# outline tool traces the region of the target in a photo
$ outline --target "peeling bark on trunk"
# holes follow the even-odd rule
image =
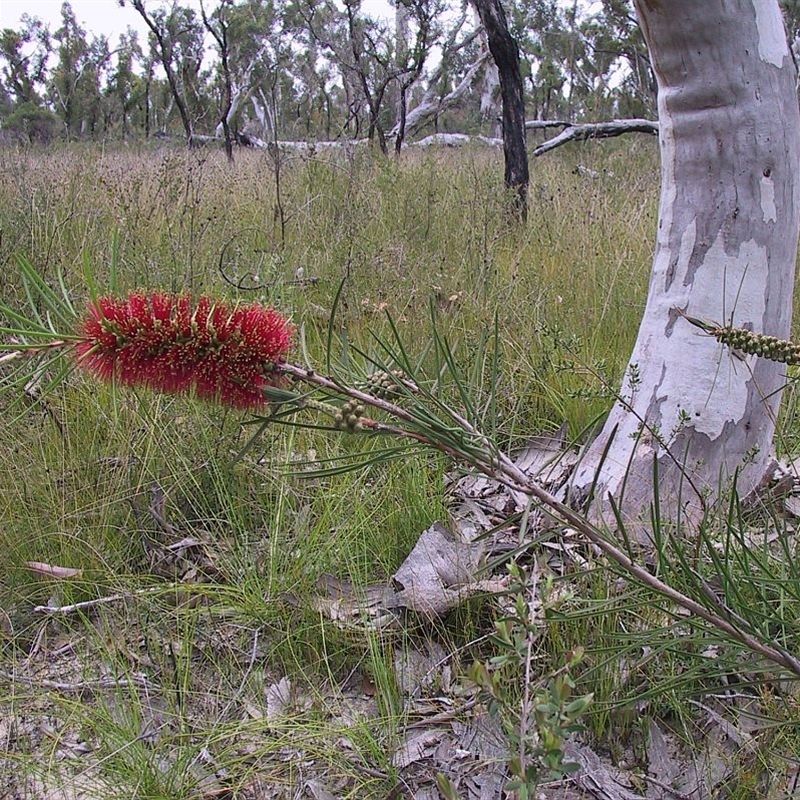
[[[734,478],[743,497],[757,487],[771,464],[771,449],[785,368],[754,356],[741,358],[691,326],[678,312],[786,338],[789,334],[798,237],[800,122],[795,92],[795,72],[776,0],[635,0],[657,77],[662,176],[658,237],[647,303],[621,394],[598,438],[590,445],[571,483],[574,501],[585,501],[594,487],[593,514],[611,523],[609,495],[641,538],[647,536],[647,518],[654,499],[654,472],[657,468],[659,503],[662,515],[696,522]]]

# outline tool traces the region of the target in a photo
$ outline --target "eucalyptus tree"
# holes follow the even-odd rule
[[[528,118],[547,119],[553,114],[560,114],[559,101],[566,78],[562,65],[561,44],[566,37],[562,5],[558,0],[518,0],[509,6],[508,20],[509,30],[519,46],[522,78],[527,83],[525,95]]]
[[[291,41],[289,49],[291,55],[286,71],[293,76],[292,87],[294,114],[294,133],[307,139],[321,137],[328,139],[339,134],[345,109],[340,74],[336,64],[325,55],[319,43],[302,19],[292,16],[292,9],[290,5],[287,9],[286,30],[290,31]]]
[[[293,14],[303,28],[314,43],[311,48],[336,66],[343,87],[347,108],[343,128],[356,138],[361,134],[362,126],[366,125],[369,141],[377,140],[382,151],[387,152],[385,121],[382,117],[383,104],[389,82],[388,70],[392,60],[393,42],[390,30],[384,22],[379,23],[361,11],[361,0],[345,0],[342,7],[332,0],[298,0],[293,5]]]
[[[434,42],[438,37],[438,21],[444,10],[445,4],[439,0],[395,0],[396,10],[396,62],[395,66],[398,98],[397,107],[396,124],[393,130],[395,151],[400,153],[406,133],[409,89],[420,79]],[[410,32],[413,26],[413,38]]]
[[[61,7],[61,24],[52,37],[57,44],[58,60],[53,70],[49,88],[55,107],[62,119],[67,134],[72,137],[79,137],[96,132],[102,121],[102,85],[110,58],[108,40],[104,37],[94,37],[90,43],[87,39],[85,29],[80,25],[70,4],[66,1]]]
[[[593,33],[592,49],[598,54],[611,56],[606,76],[614,69],[615,86],[609,89],[607,80],[607,92],[613,103],[616,115],[631,117],[651,117],[655,112],[657,86],[646,45],[630,0],[602,0],[602,4],[591,25],[587,26]]]
[[[279,75],[289,69],[292,62],[290,45],[293,37],[286,15],[286,3],[276,0],[246,0],[237,3],[233,0],[224,0],[210,15],[201,3],[201,9],[204,25],[213,37],[219,60],[216,67],[217,81],[221,87],[222,100],[216,134],[224,136],[229,157],[232,157],[232,142],[241,138],[242,110],[251,102],[270,139],[277,138],[277,119],[280,113],[275,90],[279,82]]]
[[[317,2],[310,0],[298,0],[294,3],[295,13],[302,18],[309,36],[316,40],[319,50],[317,61],[335,68],[345,95],[347,111],[344,127],[352,136],[358,137],[364,127],[368,139],[377,143],[383,153],[388,153],[388,141],[393,138],[395,149],[402,147],[406,131],[406,118],[411,111],[409,100],[412,91],[424,79],[424,70],[434,48],[441,48],[446,41],[444,20],[447,4],[442,0],[395,0],[396,19],[393,27],[386,19],[374,18],[363,11],[361,0],[346,0],[341,4],[328,0]],[[326,92],[330,92],[335,76],[332,69],[328,71]]]
[[[393,40],[390,30],[385,24],[379,24],[361,12],[361,0],[344,0],[345,16],[345,27],[347,34],[348,56],[342,56],[341,63],[344,69],[351,73],[355,83],[360,89],[369,112],[368,135],[370,142],[377,138],[381,150],[384,154],[388,152],[384,121],[381,112],[387,89],[392,80]]]
[[[233,141],[229,117],[233,106],[233,82],[231,68],[230,55],[229,24],[226,11],[232,3],[225,0],[220,6],[215,14],[213,24],[206,12],[205,6],[201,3],[201,13],[203,24],[212,36],[217,45],[220,62],[220,69],[222,80],[222,99],[220,110],[220,123],[223,133],[227,158],[229,162],[233,162]]]
[[[487,35],[489,49],[498,68],[502,101],[502,116],[505,171],[505,185],[515,193],[515,205],[520,217],[525,219],[527,215],[527,192],[529,181],[529,172],[526,145],[525,110],[518,44],[509,31],[507,19],[500,0],[473,0]]]
[[[7,28],[0,31],[0,63],[2,67],[2,127],[6,132],[25,141],[41,143],[47,143],[58,135],[60,125],[59,118],[45,105],[48,61],[51,54],[51,39],[49,29],[38,19],[23,13],[19,31]]]
[[[463,8],[460,15],[452,21],[441,40],[439,62],[425,78],[424,87],[417,100],[407,112],[404,121],[404,132],[407,137],[431,122],[437,132],[439,116],[449,109],[465,102],[490,57],[488,50],[478,47],[476,43],[483,30],[477,26],[469,30],[466,25],[468,15]],[[389,134],[389,139],[398,136],[400,124],[399,119]]]
[[[129,27],[126,33],[121,35],[116,50],[116,65],[110,73],[106,89],[107,100],[111,106],[109,112],[112,125],[118,125],[122,138],[127,139],[136,128],[146,131],[148,127],[147,122],[148,117],[147,76],[151,71],[144,62],[144,56],[135,30]],[[137,73],[136,64],[143,64],[142,74]]]
[[[789,335],[800,217],[800,117],[795,89],[796,74],[776,0],[635,0],[657,81],[662,171],[662,185],[657,241],[647,302],[620,397],[572,479],[574,500],[592,502],[595,514],[614,523],[613,507],[643,536],[647,536],[652,508],[658,502],[662,514],[698,523],[710,504],[735,483],[740,495],[752,493],[771,471],[771,450],[781,392],[787,378],[779,364],[734,353],[699,333],[682,315],[721,322],[784,338]]]
[[[132,6],[140,15],[150,30],[150,46],[165,72],[175,106],[178,110],[187,141],[191,143],[195,124],[203,110],[200,101],[200,70],[203,54],[204,28],[193,9],[173,3],[169,8],[160,7],[149,11],[145,5],[145,0],[130,0]],[[118,0],[121,6],[125,6],[126,0]]]
[[[256,115],[272,141],[279,139],[279,134],[309,138],[317,133],[312,122],[313,110],[321,94],[323,107],[330,102],[330,95],[326,93],[330,60],[322,55],[323,48],[315,34],[316,30],[330,32],[331,9],[324,7],[309,11],[305,3],[292,0],[277,0],[270,8],[270,20],[262,26],[261,52],[253,76],[254,91],[251,102]],[[332,113],[329,107],[325,112],[329,117]]]
[[[3,85],[14,105],[29,104],[33,106],[40,106],[42,102],[42,92],[45,87],[48,62],[51,52],[50,32],[46,25],[36,18],[23,13],[21,20],[20,30],[6,28],[0,31],[0,60],[2,64]]]
[[[641,117],[654,114],[654,82],[645,45],[630,0],[605,0],[582,7],[574,2],[566,3],[561,0],[517,0],[509,5],[509,29],[519,45],[525,89],[527,117],[539,120],[564,119],[574,122],[620,115]]]

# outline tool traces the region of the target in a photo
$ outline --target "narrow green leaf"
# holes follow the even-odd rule
[[[24,288],[32,311],[43,326],[46,326],[40,315],[39,305],[36,301],[37,297],[47,310],[55,316],[66,329],[71,330],[75,321],[75,314],[71,312],[69,307],[65,307],[63,300],[47,283],[24,256],[18,256],[17,261],[23,281]]]
[[[116,293],[119,291],[118,286],[119,266],[120,256],[120,235],[119,228],[115,227],[112,238],[111,255],[109,269],[109,292]],[[92,299],[96,299],[97,295],[92,295]]]
[[[270,419],[267,418],[260,421],[259,427],[250,437],[236,454],[232,461],[232,465],[239,464],[253,448],[270,425]],[[258,424],[259,420],[254,420],[246,424]]]
[[[308,396],[308,394],[300,394],[272,386],[267,386],[262,389],[263,396],[271,402],[286,403],[299,403],[303,398]]]
[[[346,274],[340,282],[335,295],[328,320],[325,357],[326,357],[326,371],[329,375],[332,371],[332,346],[334,335],[334,330],[335,322],[339,306],[348,277]]]
[[[357,455],[343,456],[342,460],[354,459],[348,463],[343,463],[337,466],[322,469],[290,470],[284,473],[294,477],[317,478],[330,477],[364,469],[409,456],[421,449],[416,447],[398,446],[383,449],[371,457],[358,457]]]
[[[387,311],[386,316],[394,340],[398,348],[398,352],[394,354],[395,359],[400,369],[404,371],[408,377],[416,383],[416,378],[415,369],[403,344],[402,338],[392,317]]]

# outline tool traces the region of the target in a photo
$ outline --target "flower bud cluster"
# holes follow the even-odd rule
[[[334,416],[334,427],[351,433],[362,429],[363,425],[361,418],[365,410],[364,406],[351,399],[343,404]]]
[[[405,377],[405,373],[401,369],[397,369],[390,372],[382,371],[377,371],[368,376],[366,389],[369,393],[381,399],[385,399],[397,393],[401,384]]]
[[[710,332],[718,341],[736,350],[770,360],[793,365],[800,364],[800,345],[779,338],[742,329],[727,326],[714,329]]]

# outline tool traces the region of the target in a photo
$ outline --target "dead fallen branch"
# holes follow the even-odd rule
[[[49,679],[37,679],[16,673],[10,673],[4,670],[0,670],[0,678],[17,683],[22,683],[34,687],[68,693],[75,692],[87,692],[110,689],[134,687],[152,690],[156,688],[155,684],[142,675],[135,675],[129,678],[118,679],[109,676],[97,679],[75,682],[56,681]]]
[[[538,120],[527,120],[525,126],[527,130],[541,130],[560,127],[561,128],[566,128],[575,124],[565,120]]]
[[[544,142],[533,150],[533,156],[536,157],[544,154],[571,141],[584,141],[590,139],[609,138],[635,132],[657,135],[659,130],[657,122],[644,119],[628,119],[596,123],[570,125],[556,136]]]

